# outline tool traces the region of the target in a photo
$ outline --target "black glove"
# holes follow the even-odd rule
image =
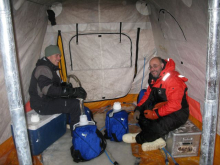
[[[70,83],[63,82],[59,85],[63,88],[64,87],[68,88],[72,88],[72,84]]]
[[[62,97],[70,97],[71,93],[72,95],[72,89],[74,88],[70,87],[69,87],[65,85],[66,86],[60,86],[62,87],[61,96]]]
[[[70,92],[70,97],[79,98],[81,98],[85,100],[85,99],[87,95],[86,91],[81,87],[75,87],[77,88],[72,88]]]

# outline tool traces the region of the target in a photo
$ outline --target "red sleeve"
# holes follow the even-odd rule
[[[138,104],[137,105],[137,106],[141,106],[148,98],[150,94],[151,90],[150,86],[148,86],[147,90],[144,94],[142,98]]]
[[[186,86],[184,82],[179,78],[178,77],[174,77],[165,82],[166,88],[167,104],[163,105],[162,107],[158,109],[158,112],[160,116],[165,116],[170,114],[181,109],[182,105],[181,107],[182,98],[183,98]]]

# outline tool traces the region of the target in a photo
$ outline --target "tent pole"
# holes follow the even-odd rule
[[[10,113],[12,122],[16,148],[18,156],[19,164],[22,165],[32,165],[32,161],[31,156],[29,143],[27,133],[26,120],[25,120],[23,103],[21,93],[20,83],[19,79],[17,63],[15,43],[13,29],[11,14],[10,5],[10,0],[0,0],[0,47],[2,58],[3,65],[4,69],[5,84],[6,84],[8,100]]]
[[[209,0],[208,3],[209,3],[208,12],[209,19],[208,32],[208,46],[206,66],[206,83],[205,94],[204,105],[203,120],[203,124],[202,137],[201,146],[200,165],[212,165],[213,163],[215,144],[216,129],[217,121],[219,90],[218,67],[219,43],[219,35],[220,11],[219,9],[220,5],[219,0]]]

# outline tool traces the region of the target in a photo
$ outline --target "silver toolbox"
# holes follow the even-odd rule
[[[175,130],[170,132],[165,138],[166,138],[166,148],[168,152],[170,152],[173,157],[182,157],[197,156],[198,154],[200,140],[201,132],[189,119],[184,125]]]

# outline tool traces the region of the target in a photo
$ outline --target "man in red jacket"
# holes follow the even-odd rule
[[[171,59],[164,60],[159,57],[155,57],[150,60],[149,67],[150,72],[148,81],[149,85],[143,97],[140,101],[136,107],[134,111],[134,118],[139,124],[142,130],[139,134],[125,134],[123,137],[123,141],[129,143],[136,143],[142,144],[142,150],[149,150],[144,147],[144,143],[153,142],[159,139],[171,131],[179,127],[184,124],[187,120],[189,116],[189,111],[188,104],[186,99],[187,95],[187,87],[185,83],[188,79],[178,73],[175,69],[175,62]]]

